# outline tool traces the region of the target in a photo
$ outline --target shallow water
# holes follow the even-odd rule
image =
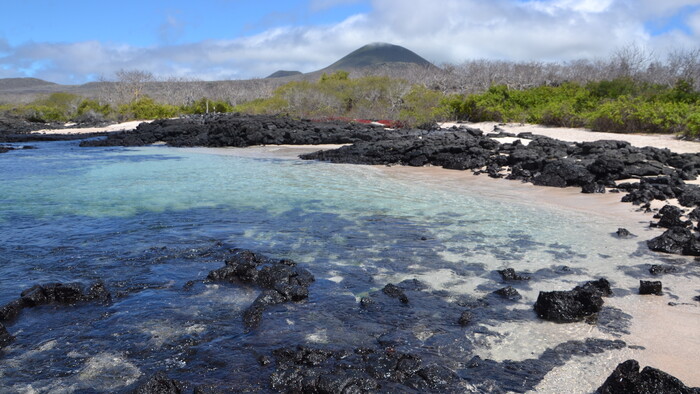
[[[532,390],[588,392],[598,387],[616,364],[634,356],[697,386],[698,360],[681,352],[672,359],[656,357],[658,336],[643,336],[635,323],[651,309],[668,313],[667,301],[690,304],[672,307],[683,327],[700,325],[694,295],[698,295],[698,264],[691,259],[650,254],[642,242],[654,235],[643,222],[650,219],[614,201],[614,196],[590,196],[600,210],[582,204],[581,195],[465,175],[441,170],[353,166],[303,161],[261,150],[259,155],[238,150],[147,148],[79,148],[76,142],[35,143],[38,149],[13,151],[0,156],[0,172],[4,177],[0,195],[0,305],[18,297],[21,291],[38,283],[104,280],[115,299],[110,305],[49,306],[27,309],[7,329],[18,338],[0,356],[0,385],[3,391],[117,391],[154,372],[164,369],[169,376],[197,384],[209,383],[241,390],[267,390],[270,370],[259,366],[255,359],[278,347],[304,344],[342,348],[387,344],[448,366],[465,378],[464,391],[479,390],[481,380],[468,380],[465,364],[475,354],[499,363],[509,360],[526,365],[562,343],[589,338],[622,340],[635,347],[569,356],[537,368],[516,391]],[[255,287],[199,282],[212,270],[221,266],[229,248],[251,249],[274,258],[292,258],[316,276],[308,302],[279,305],[266,312],[261,328],[245,334],[240,314],[260,293]],[[568,289],[600,276],[612,280],[615,294],[597,326],[584,323],[561,325],[539,321],[531,308],[540,290]],[[390,317],[360,311],[356,301],[388,284],[416,278],[428,288],[410,293],[411,305]],[[649,279],[648,266],[665,262],[684,268],[680,274],[663,276],[666,294],[653,300],[635,295],[639,279]],[[494,271],[509,267],[533,275],[532,281],[513,284],[524,298],[516,302],[496,301],[490,293],[506,285]],[[476,325],[464,329],[455,323],[465,303],[483,298],[490,300],[491,310],[482,312]],[[690,355],[700,350],[698,330],[685,330],[684,338],[673,338]],[[619,227],[626,227],[640,237],[621,240],[611,235]]]

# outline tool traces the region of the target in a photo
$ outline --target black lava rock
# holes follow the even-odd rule
[[[689,255],[696,256],[700,256],[700,242],[690,229],[682,227],[672,227],[659,236],[647,241],[647,245],[651,250],[665,253]]]
[[[512,301],[516,301],[522,299],[522,297],[516,289],[510,286],[509,286],[502,288],[495,291],[494,293],[502,298]]]
[[[466,326],[470,324],[473,320],[474,318],[474,314],[469,311],[465,311],[463,312],[462,312],[458,320],[458,324],[461,326]]]
[[[634,235],[630,233],[627,229],[623,228],[618,228],[618,231],[617,229],[616,233],[619,238],[626,238],[633,237]]]
[[[513,268],[505,268],[507,269],[497,271],[501,277],[504,281],[522,281],[531,280],[530,276],[518,274]]]
[[[404,291],[396,285],[389,283],[382,290],[382,292],[390,297],[399,299],[402,303],[407,304],[409,300]]]
[[[274,351],[277,369],[270,377],[272,388],[277,391],[290,392],[327,393],[356,393],[384,391],[397,392],[457,392],[460,379],[455,373],[444,367],[434,364],[425,365],[419,356],[392,350],[376,350],[364,348],[351,351],[336,351],[298,346],[294,348],[282,348]]]
[[[6,346],[14,340],[14,337],[6,330],[5,326],[1,323],[0,324],[0,349],[4,348]]]
[[[649,270],[649,272],[653,275],[660,275],[670,273],[675,273],[679,271],[677,267],[669,265],[652,265]]]
[[[167,378],[163,372],[158,372],[140,385],[132,392],[135,394],[178,394],[182,393],[184,388],[181,382]]]
[[[647,366],[640,373],[640,368],[639,363],[635,360],[628,360],[616,366],[616,368],[603,384],[596,392],[600,394],[627,394],[631,393],[640,394],[696,394],[700,393],[700,388],[690,388],[686,386],[678,379],[660,370]]]
[[[87,287],[80,283],[51,283],[40,285],[35,285],[28,289],[22,291],[20,297],[12,301],[0,308],[0,322],[12,320],[18,316],[22,309],[51,304],[74,305],[81,302],[95,301],[100,302],[109,302],[112,297],[100,280]]]
[[[640,280],[639,294],[644,295],[662,295],[662,281],[648,281]]]
[[[609,283],[606,279],[603,278],[596,281],[590,281],[569,291],[562,291],[540,292],[537,300],[534,306],[536,312],[540,318],[559,323],[567,323],[580,321],[600,311],[604,303],[602,297],[606,297],[612,294]]]
[[[667,205],[660,209],[659,214],[660,219],[657,226],[666,228],[679,227],[688,227],[693,224],[688,220],[685,221],[681,219],[684,211],[679,208],[671,205]]]
[[[276,261],[248,250],[234,250],[232,254],[226,259],[225,266],[209,273],[207,279],[213,281],[227,281],[233,283],[244,283],[253,284],[265,289],[244,313],[243,318],[244,324],[247,330],[255,329],[262,320],[262,315],[267,307],[290,301],[302,301],[308,298],[309,287],[315,280],[314,276],[307,270],[297,266],[295,262],[285,259]]]

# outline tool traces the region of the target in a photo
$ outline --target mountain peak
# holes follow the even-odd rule
[[[413,52],[401,46],[382,42],[375,42],[366,45],[354,51],[327,67],[324,71],[330,71],[342,69],[349,70],[387,64],[416,64],[426,66],[433,66],[430,62]]]

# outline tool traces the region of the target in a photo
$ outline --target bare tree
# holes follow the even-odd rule
[[[115,73],[117,81],[115,85],[118,99],[121,103],[134,101],[141,98],[148,83],[156,81],[154,75],[150,72],[142,70],[127,70],[121,69]]]

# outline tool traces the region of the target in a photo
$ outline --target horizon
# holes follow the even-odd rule
[[[264,8],[251,1],[214,0],[205,7],[180,0],[139,2],[131,0],[116,4],[98,5],[84,1],[38,0],[8,4],[0,18],[0,78],[37,78],[55,83],[76,85],[114,77],[115,71],[136,69],[150,72],[158,78],[177,77],[204,80],[228,80],[260,78],[279,70],[310,72],[323,68],[364,45],[380,42],[402,46],[435,64],[456,64],[475,59],[558,62],[606,57],[620,48],[634,44],[661,57],[673,49],[697,48],[700,41],[700,0],[675,0],[659,4],[652,0],[499,0],[486,3],[475,0],[445,0],[440,8],[425,0],[269,0]]]

